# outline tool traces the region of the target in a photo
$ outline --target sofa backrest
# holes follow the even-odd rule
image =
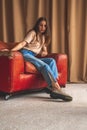
[[[0,41],[0,50],[8,48],[8,45],[4,42]]]
[[[18,42],[6,42],[0,41],[0,50],[5,49],[10,49],[14,47],[14,46],[18,44]]]

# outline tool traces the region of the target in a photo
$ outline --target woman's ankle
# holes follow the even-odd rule
[[[53,90],[56,89],[56,90],[60,90],[61,88],[59,84],[57,83],[59,82],[53,82],[52,84]]]

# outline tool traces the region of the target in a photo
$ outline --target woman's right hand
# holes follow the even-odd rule
[[[3,49],[1,50],[0,51],[11,51],[8,49]]]

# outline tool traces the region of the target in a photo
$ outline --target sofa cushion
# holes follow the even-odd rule
[[[25,65],[25,73],[38,74],[39,74],[38,70],[36,68],[32,63],[25,61],[24,65],[25,63],[24,67]]]
[[[9,48],[8,47],[7,43],[0,41],[0,50],[5,49]]]

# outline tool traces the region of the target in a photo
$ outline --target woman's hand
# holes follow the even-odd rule
[[[1,50],[0,51],[4,52],[2,51],[9,51],[9,49],[3,49]]]
[[[44,45],[41,52],[41,56],[44,57],[48,54],[47,47]]]
[[[43,57],[47,55],[49,53],[47,51],[43,51],[41,54],[41,57]]]

